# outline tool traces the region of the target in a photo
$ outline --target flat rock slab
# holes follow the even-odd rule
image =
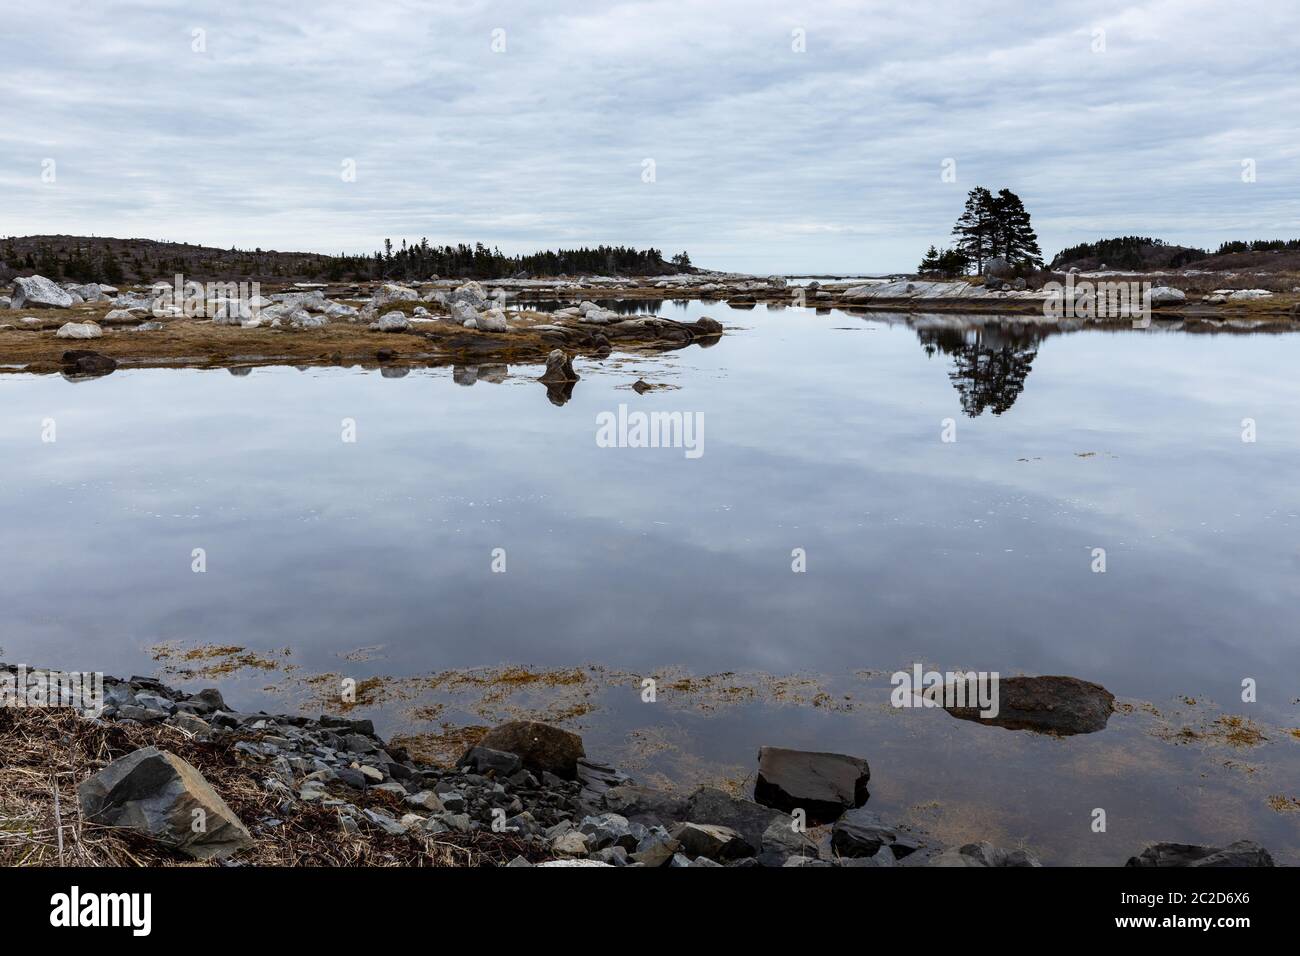
[[[1114,696],[1100,685],[1069,676],[1004,677],[998,681],[998,714],[985,719],[978,707],[945,707],[952,716],[1009,729],[1026,730],[1061,736],[1095,732],[1104,729],[1114,709]]]
[[[242,822],[196,768],[174,754],[148,746],[116,760],[80,785],[77,793],[82,814],[88,822],[109,826],[129,828],[199,860],[222,859],[252,844],[252,837]]]
[[[869,767],[865,759],[841,754],[763,747],[759,754],[759,768],[755,786],[755,799],[758,803],[790,813],[797,809],[805,810],[809,825],[829,822],[839,817],[845,810],[862,806],[868,799]]]

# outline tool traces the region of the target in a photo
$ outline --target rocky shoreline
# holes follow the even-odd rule
[[[240,368],[269,364],[358,364],[394,368],[414,365],[540,363],[558,348],[567,355],[605,356],[612,350],[663,350],[716,343],[725,331],[720,323],[706,316],[688,324],[652,315],[624,315],[608,307],[613,300],[722,302],[735,309],[791,307],[846,311],[1003,315],[1050,327],[1131,324],[1131,316],[1086,318],[1050,315],[1043,280],[978,278],[946,281],[907,278],[791,283],[780,277],[761,278],[722,273],[641,278],[501,279],[485,282],[436,279],[414,283],[299,283],[242,298],[230,288],[238,283],[214,283],[191,294],[163,283],[127,290],[96,283],[59,285],[41,276],[18,277],[9,296],[0,296],[0,365],[4,371],[53,372],[84,376],[108,374],[119,366],[187,366]],[[1161,284],[1150,291],[1151,316],[1160,322],[1291,323],[1300,313],[1300,293],[1265,289],[1217,288],[1213,281],[1200,296]],[[91,344],[102,358],[86,367],[84,350],[67,348],[73,342]],[[1143,277],[1106,274],[1108,281],[1131,282]]]
[[[421,763],[376,735],[371,720],[329,715],[317,717],[234,712],[215,687],[190,694],[138,675],[127,680],[104,677],[99,716],[84,716],[72,708],[90,705],[90,697],[64,694],[59,707],[0,707],[0,744],[6,753],[0,823],[24,813],[30,843],[24,859],[54,863],[55,831],[60,863],[69,844],[92,860],[166,866],[191,860],[241,866],[292,862],[301,865],[686,866],[950,866],[989,867],[1041,865],[1029,852],[981,842],[945,847],[922,832],[887,823],[867,807],[871,770],[863,757],[762,747],[751,797],[709,787],[680,791],[649,788],[587,754],[580,736],[547,724],[515,720],[492,729],[449,767]],[[1126,860],[1129,866],[1272,866],[1268,851],[1248,840],[1220,847],[1154,842]],[[63,804],[45,788],[22,793],[32,769],[63,781]],[[14,666],[0,665],[0,674],[19,674]],[[11,846],[0,838],[0,860]],[[27,774],[7,782],[5,772]]]

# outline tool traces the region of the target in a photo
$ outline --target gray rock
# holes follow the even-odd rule
[[[629,820],[649,825],[683,820],[685,816],[687,796],[675,792],[630,784],[624,784],[608,788],[603,795],[603,801],[606,808],[625,817]]]
[[[420,294],[414,289],[394,283],[384,283],[375,293],[370,303],[376,311],[394,302],[403,301],[420,301]]]
[[[873,857],[881,847],[888,847],[896,858],[900,859],[918,850],[921,845],[920,840],[910,834],[886,825],[872,812],[864,808],[851,811],[835,822],[832,832],[832,847],[843,857]]]
[[[373,330],[384,332],[406,332],[411,328],[411,323],[402,311],[393,311],[385,314],[375,323],[369,327]]]
[[[28,277],[15,278],[10,303],[10,309],[69,308],[74,304],[74,297],[49,279],[38,275]]]
[[[716,824],[730,828],[739,833],[756,854],[761,847],[763,834],[774,821],[786,822],[790,819],[788,815],[743,798],[738,798],[717,788],[701,787],[692,793],[685,806],[684,818],[699,823]]]
[[[775,820],[763,833],[758,861],[763,866],[776,867],[783,866],[790,857],[818,858],[817,844],[804,832],[795,830],[791,821]]]
[[[58,329],[56,336],[62,339],[77,339],[84,340],[102,337],[103,333],[99,325],[91,321],[81,322],[67,322]]]
[[[738,832],[725,826],[687,822],[678,824],[670,831],[670,837],[679,844],[685,854],[693,857],[704,856],[717,860],[728,860],[753,855],[753,849]]]
[[[479,331],[494,332],[507,332],[508,326],[504,312],[500,309],[495,308],[478,313],[476,317],[476,327]]]
[[[470,768],[481,775],[492,771],[499,777],[508,777],[520,770],[522,766],[522,759],[516,754],[481,746],[476,746],[469,749],[458,761],[457,766]]]
[[[682,845],[675,840],[661,827],[656,827],[649,830],[638,843],[635,850],[631,855],[632,860],[645,866],[654,867],[662,866],[670,862],[673,856],[680,851]]]
[[[551,860],[536,865],[539,867],[607,867],[611,865],[600,860],[584,859],[568,859],[564,860]]]
[[[1180,290],[1165,286],[1151,288],[1147,298],[1150,306],[1173,305],[1185,303],[1186,294]]]
[[[116,760],[77,787],[81,813],[88,822],[132,829],[196,859],[222,859],[252,844],[252,838],[246,827],[197,769],[176,755],[148,746]]]
[[[1006,258],[999,256],[990,260],[984,264],[982,272],[985,277],[1000,278],[998,279],[1008,278],[1012,275],[1013,269]]]

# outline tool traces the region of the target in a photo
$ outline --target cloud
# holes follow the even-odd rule
[[[543,3],[196,3],[32,4],[7,14],[6,69],[0,77],[0,181],[5,193],[0,232],[151,236],[220,245],[324,251],[371,251],[384,240],[482,241],[509,251],[604,241],[689,250],[697,263],[750,271],[883,271],[911,268],[930,242],[943,242],[970,186],[1010,187],[1027,200],[1045,250],[1104,235],[1138,232],[1206,246],[1230,237],[1297,236],[1297,142],[1300,115],[1289,41],[1300,25],[1300,10],[1261,2],[1043,3],[1000,17],[966,3],[859,4],[668,0],[596,5],[555,0]],[[1256,160],[1257,182],[1240,181],[1243,158]],[[45,158],[57,160],[57,182],[39,179]],[[957,163],[957,183],[940,181],[941,162]],[[339,175],[348,159],[356,161],[355,183]],[[654,182],[642,181],[643,160],[654,159]]]

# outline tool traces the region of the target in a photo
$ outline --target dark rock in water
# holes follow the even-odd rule
[[[1125,865],[1129,867],[1272,867],[1276,865],[1266,849],[1253,841],[1244,840],[1235,842],[1223,848],[1175,843],[1156,843],[1148,846],[1137,856],[1130,858]]]
[[[473,746],[459,759],[457,767],[469,767],[477,773],[485,774],[492,770],[498,777],[508,777],[521,769],[522,763],[520,757],[513,753],[497,750],[482,746]]]
[[[1100,731],[1104,729],[1114,708],[1114,696],[1100,685],[1068,676],[1004,677],[998,683],[998,714],[994,717],[982,718],[979,707],[954,707],[946,708],[954,717],[1016,730],[1028,730],[1062,736]]]
[[[738,832],[756,853],[761,847],[764,833],[774,820],[789,824],[790,819],[788,815],[745,799],[735,797],[720,789],[709,787],[700,787],[688,798],[683,816],[687,820],[698,823],[722,825]]]
[[[943,867],[1040,867],[1041,865],[1036,858],[1022,850],[1009,851],[992,845],[987,842],[980,842],[949,849],[930,860],[928,865]]]
[[[670,832],[671,839],[679,844],[683,853],[692,857],[704,857],[718,861],[730,860],[754,855],[754,848],[738,832],[726,826],[688,822],[677,824]]]
[[[132,829],[197,859],[225,858],[254,842],[248,830],[197,769],[176,755],[149,746],[118,759],[81,784],[77,790],[82,816],[91,823]]]
[[[574,779],[577,775],[578,760],[584,757],[585,753],[581,738],[576,734],[538,722],[530,721],[511,721],[495,727],[479,741],[479,746],[517,755],[525,768],[535,773],[550,772],[567,779]]]
[[[393,349],[385,348],[377,349],[376,358],[379,362],[388,362],[394,360],[398,354]]]
[[[704,336],[720,336],[723,332],[723,327],[721,323],[709,317],[700,317],[693,324],[696,334]]]
[[[545,370],[538,380],[547,384],[553,384],[569,382],[576,382],[579,378],[567,353],[559,349],[554,349],[548,354]]]
[[[896,859],[902,859],[922,847],[920,840],[908,833],[886,825],[873,813],[865,809],[857,809],[846,814],[833,825],[831,845],[842,857],[874,857],[882,847],[888,848]]]
[[[117,361],[96,351],[76,349],[77,350],[66,350],[62,355],[62,364],[74,373],[91,376],[106,375],[117,369]]]
[[[643,394],[648,391],[649,391],[654,387],[640,379],[639,379],[631,386],[633,390],[639,394]]]
[[[759,753],[759,768],[754,790],[756,802],[788,812],[803,808],[811,825],[829,822],[837,818],[847,809],[862,806],[868,799],[867,785],[870,775],[868,764],[861,758],[831,753],[810,752],[763,746]]]

